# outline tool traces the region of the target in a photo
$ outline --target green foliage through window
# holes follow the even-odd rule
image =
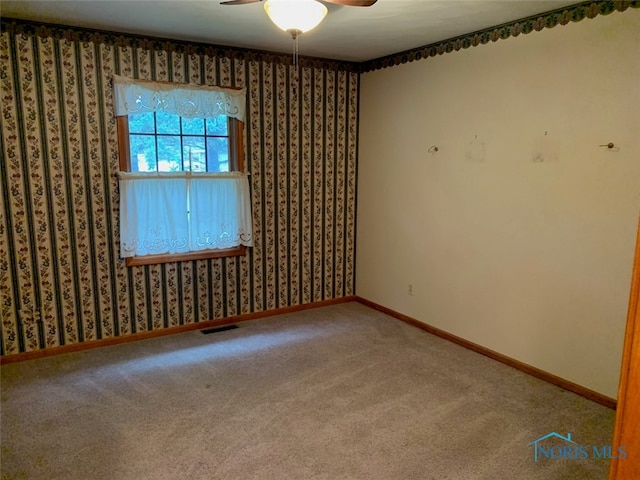
[[[131,164],[131,171],[152,172],[193,171],[224,172],[230,170],[229,155],[229,118],[225,116],[204,119],[198,118],[183,118],[175,114],[169,114],[161,111],[129,115],[129,144]]]

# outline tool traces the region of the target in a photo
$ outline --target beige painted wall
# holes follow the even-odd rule
[[[640,11],[632,9],[571,24],[362,75],[357,233],[356,293],[362,297],[606,395],[616,397],[640,195]],[[620,150],[610,151],[597,145],[613,141]],[[408,295],[408,285],[413,284],[414,296]],[[438,146],[439,152],[429,153],[430,146]]]

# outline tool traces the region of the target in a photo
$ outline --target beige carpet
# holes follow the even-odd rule
[[[319,479],[484,479],[605,480],[609,461],[598,459],[533,459],[533,447],[527,444],[550,432],[569,433],[579,445],[609,445],[615,412],[353,302],[240,324],[238,329],[207,335],[197,332],[2,366],[2,479],[90,480]]]

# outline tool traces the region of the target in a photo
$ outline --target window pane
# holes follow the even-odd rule
[[[182,118],[182,124],[183,134],[198,135],[204,135],[204,119],[200,118]]]
[[[158,171],[182,171],[182,157],[180,136],[167,135],[165,136],[158,136],[157,144],[158,146]]]
[[[226,172],[230,171],[229,162],[229,151],[228,138],[207,138],[207,171],[212,172]]]
[[[206,135],[227,136],[228,134],[228,116],[218,116],[213,118],[206,118]]]
[[[148,133],[152,134],[155,133],[154,126],[154,112],[149,112],[147,113],[135,114],[129,115],[129,129],[130,133]]]
[[[194,172],[199,172],[206,171],[206,165],[205,148],[204,137],[183,137],[183,156],[184,170],[190,170]]]
[[[157,133],[164,134],[169,134],[180,135],[180,119],[179,115],[167,113],[163,111],[158,111],[156,114],[157,129]]]
[[[131,171],[147,172],[156,171],[156,151],[155,136],[151,135],[130,135],[130,145]]]

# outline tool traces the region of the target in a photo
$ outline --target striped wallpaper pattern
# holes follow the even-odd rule
[[[0,46],[1,157],[0,162],[0,354],[7,355],[100,339],[341,297],[354,294],[354,265],[358,99],[359,79],[350,64],[307,62],[298,71],[291,66],[289,57],[257,52],[208,49],[203,46],[97,32],[79,34],[73,29],[3,22]],[[119,218],[117,133],[113,110],[111,74],[136,78],[226,86],[247,87],[246,162],[250,172],[255,245],[246,256],[126,268],[119,256]]]

